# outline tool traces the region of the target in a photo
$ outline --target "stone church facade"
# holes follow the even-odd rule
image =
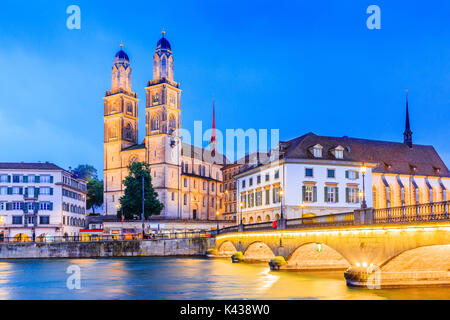
[[[119,206],[119,200],[125,190],[122,183],[128,173],[127,166],[136,161],[149,163],[151,172],[153,186],[164,206],[161,216],[168,219],[207,220],[221,219],[224,206],[223,201],[222,168],[226,160],[222,155],[213,157],[204,156],[212,151],[182,143],[177,130],[181,128],[181,93],[180,84],[174,81],[174,60],[171,46],[163,31],[162,38],[158,41],[153,60],[153,79],[148,81],[146,89],[145,122],[145,138],[143,142],[138,142],[138,127],[139,119],[137,94],[132,91],[131,80],[132,72],[129,58],[122,48],[115,56],[112,72],[112,88],[104,96],[104,199],[106,215],[115,215]]]

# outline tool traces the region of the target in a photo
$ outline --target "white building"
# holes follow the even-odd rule
[[[310,133],[280,144],[280,158],[257,164],[236,175],[242,209],[237,211],[238,221],[242,211],[242,223],[252,223],[279,220],[283,208],[283,217],[289,219],[345,212],[349,212],[361,207],[361,198],[364,188],[367,207],[380,208],[388,208],[406,206],[414,206],[434,202],[450,201],[450,172],[434,148],[430,146],[412,144],[412,138],[407,126],[404,143],[392,142],[343,137],[332,137],[320,136]],[[363,180],[362,168],[366,168]]]
[[[23,241],[31,240],[34,234],[37,240],[45,237],[50,238],[54,236],[70,236],[79,234],[79,230],[84,227],[86,210],[86,181],[77,178],[71,173],[51,163],[0,163],[0,234],[4,237],[8,237]]]
[[[335,146],[333,158],[321,156],[324,148],[320,145],[314,145],[307,150],[317,158],[282,158],[252,167],[236,176],[238,182],[239,192],[241,199],[242,223],[254,223],[279,220],[282,208],[284,218],[290,219],[343,212],[349,212],[361,207],[359,194],[363,189],[363,179],[360,171],[363,166],[367,167],[365,178],[366,186],[371,186],[372,168],[375,164],[356,161],[346,161],[343,157],[342,150],[343,146]],[[367,192],[366,201],[368,206],[372,206],[372,199],[371,194]]]

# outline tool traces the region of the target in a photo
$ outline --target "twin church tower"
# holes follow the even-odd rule
[[[180,106],[181,92],[179,83],[174,81],[174,61],[171,46],[163,30],[162,37],[157,44],[153,60],[153,80],[147,82],[146,97],[145,139],[141,144],[138,140],[138,103],[137,94],[132,91],[132,72],[129,58],[123,49],[123,44],[115,56],[112,71],[112,89],[106,92],[104,100],[104,192],[105,214],[115,215],[119,207],[119,200],[124,191],[122,182],[128,174],[127,166],[134,161],[145,162],[150,164],[153,185],[164,205],[163,216],[167,218],[205,220],[214,219],[217,212],[222,212],[221,183],[222,179],[221,166],[204,160],[197,148],[181,143],[180,139],[173,134],[177,128],[181,128],[181,110]]]

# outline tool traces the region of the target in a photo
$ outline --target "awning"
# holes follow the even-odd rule
[[[389,187],[389,184],[386,179],[384,175],[381,176],[383,182],[385,186],[385,187]]]
[[[411,181],[415,189],[418,189],[418,186],[416,182],[415,181],[414,176],[413,178],[412,176]]]
[[[442,189],[442,190],[446,190],[446,188],[443,183],[441,179],[439,179],[439,183]]]
[[[397,182],[398,182],[400,187],[403,188],[404,188],[404,186],[399,176],[397,176]]]
[[[433,188],[430,183],[427,177],[425,180],[425,181],[428,187],[428,188],[432,190]]]

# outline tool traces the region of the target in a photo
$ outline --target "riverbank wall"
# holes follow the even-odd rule
[[[205,256],[211,240],[206,238],[197,238],[193,239],[177,239],[169,240],[165,239],[155,240],[106,241],[78,242],[38,243],[6,243],[0,244],[0,259],[40,259],[63,258],[93,258],[155,256]]]

